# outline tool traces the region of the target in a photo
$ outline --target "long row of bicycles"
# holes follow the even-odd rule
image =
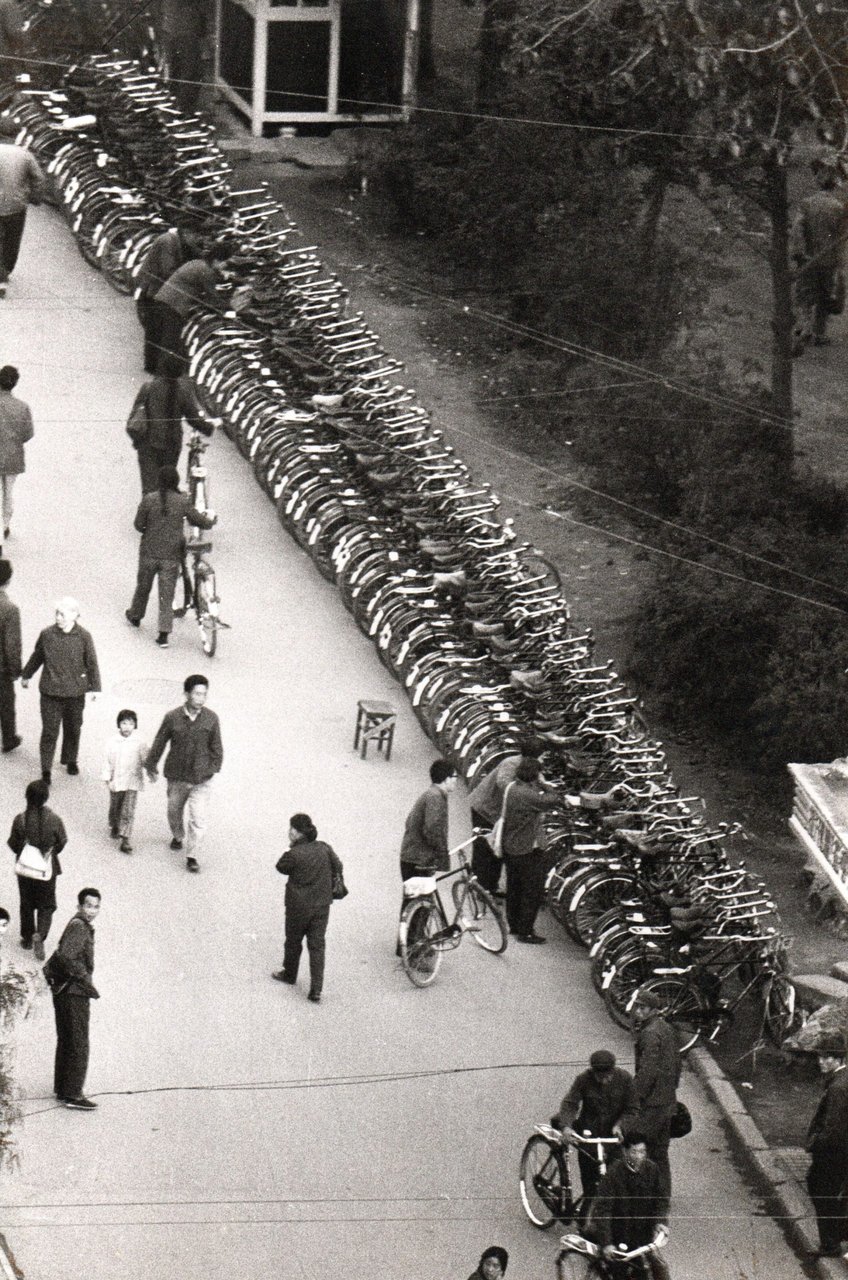
[[[573,938],[591,950],[593,978],[614,1020],[625,1023],[635,991],[646,987],[661,997],[686,1046],[702,1036],[713,1040],[736,1012],[751,1022],[752,1035],[781,1041],[796,1019],[784,941],[769,893],[728,852],[737,830],[707,826],[699,802],[676,792],[660,742],[651,737],[633,698],[609,664],[596,663],[591,633],[574,628],[556,569],[537,549],[520,541],[489,485],[478,483],[398,376],[402,370],[359,314],[350,312],[346,291],[264,188],[239,191],[206,123],[182,116],[157,78],[130,61],[98,55],[73,68],[58,89],[23,92],[13,109],[21,135],[48,168],[82,252],[120,289],[129,293],[151,241],[163,227],[187,221],[232,248],[218,311],[194,314],[183,331],[193,377],[201,398],[251,465],[288,531],[329,581],[402,686],[425,732],[468,782],[477,779],[514,752],[518,734],[532,732],[545,741],[544,775],[560,789],[563,804],[548,820],[552,868],[547,887],[549,908]]]

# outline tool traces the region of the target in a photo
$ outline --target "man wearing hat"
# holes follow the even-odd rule
[[[20,745],[21,740],[16,731],[15,698],[14,682],[21,674],[22,647],[20,610],[8,597],[5,589],[12,576],[12,565],[7,559],[0,559],[0,740],[4,754],[10,752]]]
[[[31,411],[27,404],[12,394],[19,380],[19,372],[14,366],[7,365],[0,368],[0,484],[2,488],[2,519],[3,537],[8,539],[13,511],[13,488],[16,478],[25,471],[24,445],[33,437],[34,431]]]
[[[609,1050],[601,1049],[591,1054],[589,1068],[578,1075],[561,1104],[559,1113],[554,1122],[570,1141],[588,1135],[600,1138],[621,1137],[626,1129],[635,1122],[638,1112],[638,1101],[632,1076],[626,1071],[616,1066],[616,1059]],[[583,1191],[587,1199],[594,1197],[600,1177],[598,1164],[590,1150],[578,1145],[578,1161]]]
[[[806,1148],[812,1158],[807,1177],[808,1193],[815,1209],[820,1239],[819,1256],[834,1257],[842,1254],[842,1241],[848,1237],[844,1199],[848,1174],[848,1073],[846,1069],[846,1044],[841,1034],[823,1037],[817,1052],[820,1069],[827,1082],[824,1093],[809,1127]]]
[[[680,1078],[681,1068],[678,1041],[673,1029],[661,1015],[664,1005],[654,993],[647,991],[638,994],[632,1010],[632,1023],[635,1036],[635,1085],[639,1109],[638,1126],[645,1136],[649,1157],[657,1166],[666,1182],[666,1189],[670,1194],[671,1180],[669,1160],[670,1127],[676,1104],[676,1093]]]

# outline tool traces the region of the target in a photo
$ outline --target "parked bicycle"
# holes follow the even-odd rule
[[[481,948],[493,954],[505,952],[508,939],[505,921],[494,899],[477,881],[464,852],[473,842],[473,836],[452,851],[450,856],[458,855],[459,865],[454,869],[438,875],[409,878],[404,883],[405,902],[401,915],[399,930],[400,954],[404,971],[415,987],[426,987],[433,982],[440,966],[443,951],[456,949],[468,933]],[[453,917],[449,919],[437,883],[454,878],[451,892],[454,908]]]
[[[585,1222],[591,1202],[587,1196],[575,1194],[571,1173],[569,1155],[572,1145],[579,1146],[598,1164],[599,1179],[605,1175],[611,1148],[620,1146],[618,1137],[594,1137],[587,1135],[567,1139],[563,1132],[551,1125],[539,1123],[525,1145],[520,1159],[519,1190],[524,1210],[533,1225],[545,1231],[556,1223]]]

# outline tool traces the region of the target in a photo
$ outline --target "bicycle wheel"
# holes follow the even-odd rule
[[[519,1178],[519,1188],[522,1204],[531,1223],[542,1230],[548,1229],[563,1216],[563,1187],[568,1185],[561,1149],[550,1142],[544,1135],[536,1133],[529,1138],[521,1155]]]
[[[176,585],[173,611],[175,617],[183,618],[193,604],[194,596],[193,570],[186,558],[182,563]]]
[[[508,938],[506,926],[502,915],[490,894],[475,882],[463,881],[455,881],[452,887],[452,895],[459,919],[464,929],[482,949],[494,954],[501,954],[507,947]]]
[[[774,1045],[779,1048],[785,1040],[801,1024],[801,1016],[796,1007],[795,988],[787,976],[781,973],[774,973],[769,981],[765,996],[764,1027],[767,1035]]]
[[[684,978],[660,975],[648,979],[637,988],[638,993],[649,992],[658,997],[664,1007],[662,1011],[663,1017],[674,1026],[682,1040],[681,1051],[685,1052],[694,1045],[709,1020],[709,1009],[705,1000],[698,988]]]
[[[584,884],[576,888],[569,905],[566,928],[575,940],[588,947],[594,939],[595,926],[602,915],[618,902],[634,886],[633,878],[625,873],[598,872],[592,879],[588,877]]]
[[[202,647],[205,654],[210,657],[215,655],[217,644],[218,623],[216,614],[217,604],[214,593],[214,587],[210,587],[210,583],[206,577],[198,581],[196,591],[196,602],[197,620],[200,633]]]
[[[407,976],[416,987],[426,987],[433,982],[441,962],[441,950],[430,941],[440,928],[440,919],[432,903],[426,900],[414,900],[403,909],[399,933],[402,965]]]

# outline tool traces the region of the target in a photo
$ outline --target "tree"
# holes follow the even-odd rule
[[[579,127],[616,132],[623,159],[649,168],[643,224],[649,237],[658,217],[666,184],[674,181],[694,186],[705,178],[751,203],[767,217],[770,227],[769,262],[772,290],[771,400],[775,423],[775,451],[787,470],[792,460],[792,324],[787,167],[800,126],[811,123],[842,158],[848,156],[848,34],[839,0],[625,0],[519,0],[509,34],[516,70],[544,84],[548,97],[558,96],[562,119]]]

